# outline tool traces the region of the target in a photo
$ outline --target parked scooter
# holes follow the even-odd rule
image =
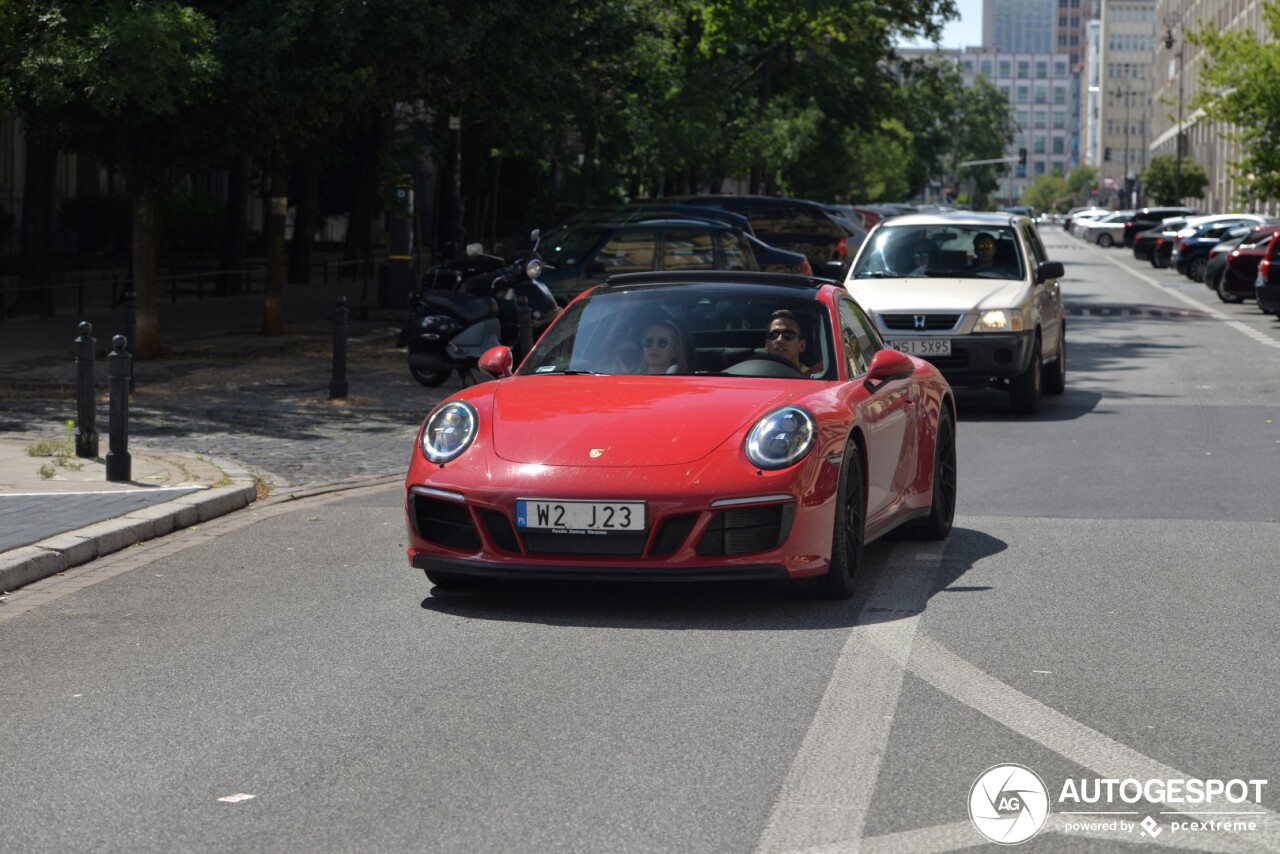
[[[537,279],[546,268],[537,252],[541,233],[535,229],[530,236],[533,246],[528,256],[507,265],[504,259],[482,253],[479,243],[467,246],[467,263],[452,262],[432,268],[423,278],[438,287],[422,289],[412,301],[411,316],[402,329],[396,345],[409,348],[409,370],[417,381],[428,387],[440,386],[456,370],[465,385],[474,381],[473,370],[486,350],[501,344],[515,348],[517,362],[561,309],[549,290]],[[478,264],[483,267],[486,261],[496,262],[498,269],[465,277],[459,272],[452,275],[443,266],[459,270]],[[521,309],[528,309],[528,341],[521,341]],[[451,282],[457,290],[438,288]]]

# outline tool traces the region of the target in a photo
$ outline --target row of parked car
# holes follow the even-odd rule
[[[1254,298],[1262,311],[1280,316],[1280,263],[1272,263],[1280,243],[1280,219],[1246,213],[1202,214],[1191,208],[1164,207],[1114,211],[1098,208],[1072,210],[1064,222],[1064,228],[1080,239],[1105,248],[1115,246],[1131,247],[1135,258],[1158,268],[1173,268],[1194,281],[1205,283],[1223,302],[1238,302]]]
[[[593,207],[578,212],[541,232],[540,254],[547,267],[540,278],[561,304],[611,276],[623,273],[710,269],[797,273],[841,279],[868,232],[877,223],[916,210],[905,205],[826,205],[801,199],[747,195],[700,195],[663,198],[641,203]],[[498,257],[483,255],[432,268],[424,279],[425,288],[449,287],[498,263]],[[518,240],[497,249],[507,261],[526,255],[530,246]]]

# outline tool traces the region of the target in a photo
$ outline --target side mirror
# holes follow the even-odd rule
[[[536,243],[540,238],[540,229],[533,229],[530,234],[530,242]]]
[[[891,380],[908,378],[914,373],[914,363],[907,355],[898,351],[885,349],[877,351],[874,355],[864,384],[872,393]]]
[[[513,375],[514,359],[511,349],[506,346],[496,346],[485,352],[478,361],[478,367],[485,372],[496,378],[505,378]]]
[[[469,257],[477,256],[483,254],[483,245],[479,243],[466,244],[465,250],[465,254]]]
[[[1050,279],[1057,279],[1064,276],[1064,268],[1062,263],[1057,261],[1042,261],[1038,266],[1036,278],[1036,283],[1041,283]]]

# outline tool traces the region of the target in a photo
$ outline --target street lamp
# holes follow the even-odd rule
[[[1182,157],[1183,114],[1184,102],[1184,76],[1183,71],[1184,49],[1183,40],[1177,40],[1178,48],[1178,112],[1175,139],[1175,187],[1176,203],[1181,204],[1182,200],[1181,183]],[[1180,24],[1181,18],[1180,14],[1176,12],[1170,12],[1165,16],[1166,32],[1164,39],[1165,50],[1172,50],[1176,41],[1171,30]]]

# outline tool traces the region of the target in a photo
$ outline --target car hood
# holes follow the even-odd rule
[[[805,381],[732,378],[544,375],[513,378],[494,384],[492,415],[493,448],[497,456],[512,463],[586,467],[657,466],[685,464],[706,456],[766,411],[795,399],[811,389]]]
[[[959,278],[914,278],[851,279],[846,284],[847,289],[862,307],[874,313],[937,311],[966,311],[1016,307],[1023,303],[1028,285],[1023,281]]]

